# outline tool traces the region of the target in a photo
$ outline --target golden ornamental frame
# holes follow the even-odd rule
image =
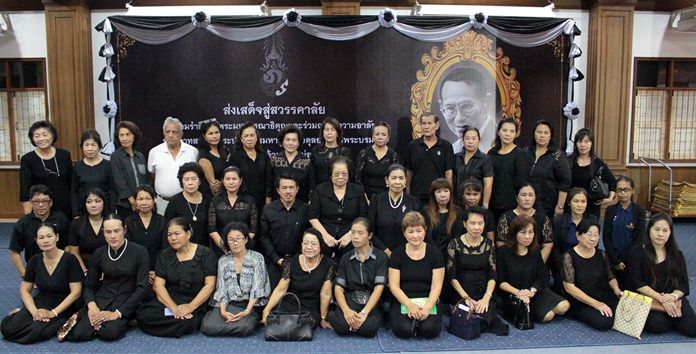
[[[470,61],[482,65],[495,79],[501,99],[501,114],[503,118],[514,117],[520,126],[521,114],[521,106],[520,85],[516,78],[516,70],[510,67],[510,57],[504,56],[502,48],[498,48],[493,52],[493,40],[483,34],[470,30],[446,42],[442,51],[436,46],[432,47],[430,54],[423,54],[420,61],[424,66],[423,70],[418,70],[416,74],[417,82],[411,87],[411,114],[412,136],[414,140],[422,135],[418,120],[422,113],[431,111],[432,101],[439,80],[449,67],[463,61]]]

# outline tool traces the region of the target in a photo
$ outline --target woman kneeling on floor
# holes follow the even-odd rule
[[[222,234],[224,238],[223,248],[227,252],[218,261],[218,269],[217,288],[210,303],[212,307],[202,320],[201,332],[210,336],[248,336],[252,334],[260,318],[261,307],[267,303],[270,292],[269,278],[266,269],[263,256],[259,253],[246,248],[249,237],[249,229],[245,224],[238,222],[230,222],[225,227]]]

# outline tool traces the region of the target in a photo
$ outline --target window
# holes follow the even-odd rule
[[[696,59],[673,59],[637,58],[634,67],[633,132],[633,139],[631,149],[631,160],[635,161],[640,157],[656,158],[673,162],[696,162]]]
[[[0,59],[0,162],[16,162],[25,153],[31,151],[33,147],[27,137],[28,130],[35,121],[47,119],[47,100],[45,59]]]

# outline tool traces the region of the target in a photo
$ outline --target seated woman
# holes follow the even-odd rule
[[[501,296],[506,309],[514,310],[510,301],[517,298],[530,305],[530,312],[534,321],[541,322],[551,321],[557,315],[562,315],[566,313],[570,306],[569,302],[548,288],[549,273],[543,261],[536,236],[537,225],[532,217],[525,215],[520,215],[512,221],[507,238],[507,243],[504,247],[497,249],[497,272],[499,287],[504,292]]]
[[[86,276],[83,298],[87,306],[77,314],[76,322],[73,317],[68,321],[62,330],[67,333],[65,340],[72,341],[88,341],[97,337],[103,340],[116,340],[124,337],[128,328],[128,321],[134,315],[135,311],[145,295],[148,287],[148,276],[149,262],[147,249],[140,245],[128,241],[125,237],[125,228],[121,217],[116,214],[108,214],[104,219],[103,228],[107,245],[96,250]]]
[[[23,344],[29,344],[45,340],[54,336],[62,324],[75,312],[81,307],[80,297],[82,289],[83,272],[77,259],[74,255],[64,252],[57,247],[58,236],[52,223],[42,223],[39,227],[36,234],[36,242],[42,253],[34,256],[28,263],[20,288],[20,293],[24,306],[20,309],[16,309],[3,319],[0,325],[0,329],[5,340]],[[36,287],[37,294],[32,298],[33,288]]]
[[[154,290],[156,297],[142,304],[137,313],[138,325],[143,332],[151,335],[163,337],[180,337],[186,334],[191,334],[198,328],[207,309],[207,302],[215,287],[217,270],[216,263],[217,258],[210,248],[191,242],[191,231],[189,225],[183,217],[177,217],[169,221],[167,228],[167,237],[170,247],[160,252],[156,265],[155,272]]]
[[[381,326],[383,321],[380,306],[380,299],[386,283],[388,257],[384,252],[373,247],[370,241],[372,236],[368,219],[360,217],[353,221],[351,228],[351,238],[354,251],[344,254],[340,260],[335,280],[334,292],[337,306],[326,318],[337,333],[343,335],[351,333],[356,333],[364,337],[374,337]]]
[[[437,303],[441,292],[445,274],[445,265],[441,252],[434,246],[425,243],[426,230],[426,223],[424,218],[418,211],[407,212],[402,221],[402,231],[407,241],[405,245],[394,250],[389,260],[389,268],[388,272],[389,288],[396,301],[392,302],[390,310],[390,319],[395,336],[402,338],[410,338],[416,336],[420,336],[430,339],[438,337],[441,330],[441,312],[437,310]]]
[[[127,232],[126,237],[128,240],[143,246],[147,248],[150,262],[148,278],[150,286],[154,284],[155,276],[155,269],[156,261],[160,251],[166,247],[166,226],[167,222],[164,217],[156,212],[156,194],[153,188],[148,185],[141,185],[136,188],[135,194],[133,197],[135,201],[136,212],[126,217],[125,221]]]
[[[645,328],[648,332],[657,333],[663,333],[673,329],[684,335],[691,337],[696,337],[696,315],[688,300],[689,288],[689,279],[685,259],[676,242],[673,232],[673,226],[671,218],[662,212],[652,216],[648,224],[649,236],[642,245],[632,249],[627,258],[627,268],[631,283],[640,293],[653,298],[653,305],[646,322]],[[623,192],[618,191],[620,199]]]
[[[493,333],[500,336],[506,336],[509,332],[509,328],[497,315],[495,303],[491,301],[496,283],[496,273],[495,250],[494,242],[483,235],[487,211],[480,207],[472,207],[467,212],[464,219],[466,233],[451,240],[448,246],[447,276],[455,291],[471,310],[481,317],[481,331]]]
[[[618,199],[618,203],[607,207],[604,218],[603,235],[603,242],[606,253],[609,258],[610,264],[620,286],[625,288],[631,284],[626,269],[626,265],[625,261],[630,250],[643,243],[646,237],[646,210],[632,201],[633,190],[635,186],[634,181],[629,177],[620,175],[617,179],[617,187],[616,192]]]
[[[260,308],[267,303],[271,290],[263,256],[259,253],[252,250],[247,250],[246,246],[249,241],[249,229],[245,224],[238,222],[229,222],[224,229],[226,254],[218,259],[218,270],[217,287],[211,302],[212,307],[204,317],[201,326],[201,332],[210,336],[248,336],[252,334],[260,318]]]
[[[265,324],[269,314],[279,303],[285,292],[291,292],[299,297],[301,310],[310,312],[313,327],[320,324],[322,328],[330,328],[330,324],[326,320],[332,296],[331,286],[335,273],[335,264],[333,260],[322,255],[321,251],[324,246],[321,234],[315,229],[310,228],[303,233],[301,245],[301,253],[282,262],[283,275],[270,297],[268,302],[262,314],[261,322]],[[279,306],[279,312],[297,312],[298,305],[293,297],[286,297]]]
[[[76,256],[84,272],[86,272],[87,268],[91,261],[94,251],[99,248],[106,245],[103,232],[103,217],[105,214],[105,206],[106,198],[103,191],[95,188],[87,191],[87,195],[83,202],[84,206],[83,210],[83,214],[72,221],[66,251]]]
[[[569,297],[571,304],[570,314],[579,320],[598,330],[606,331],[612,328],[614,320],[614,315],[621,292],[617,282],[610,268],[608,258],[604,252],[596,247],[599,240],[599,223],[592,215],[581,220],[577,227],[576,236],[578,244],[567,251],[563,256],[564,288]]]

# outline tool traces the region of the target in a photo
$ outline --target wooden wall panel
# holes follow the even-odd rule
[[[634,199],[640,206],[649,207],[648,200],[648,190],[652,190],[662,180],[669,180],[669,175],[667,169],[660,167],[652,167],[652,185],[648,186],[649,178],[648,167],[628,167],[628,175],[633,178],[636,184],[636,191],[634,195]],[[673,182],[681,182],[686,181],[692,183],[696,183],[696,168],[690,167],[673,167]]]
[[[329,0],[322,0],[322,15],[360,15],[360,0],[341,0],[337,1]]]
[[[0,169],[0,186],[3,186],[3,193],[0,193],[0,218],[20,218],[23,214],[23,210],[19,200],[19,169]]]

